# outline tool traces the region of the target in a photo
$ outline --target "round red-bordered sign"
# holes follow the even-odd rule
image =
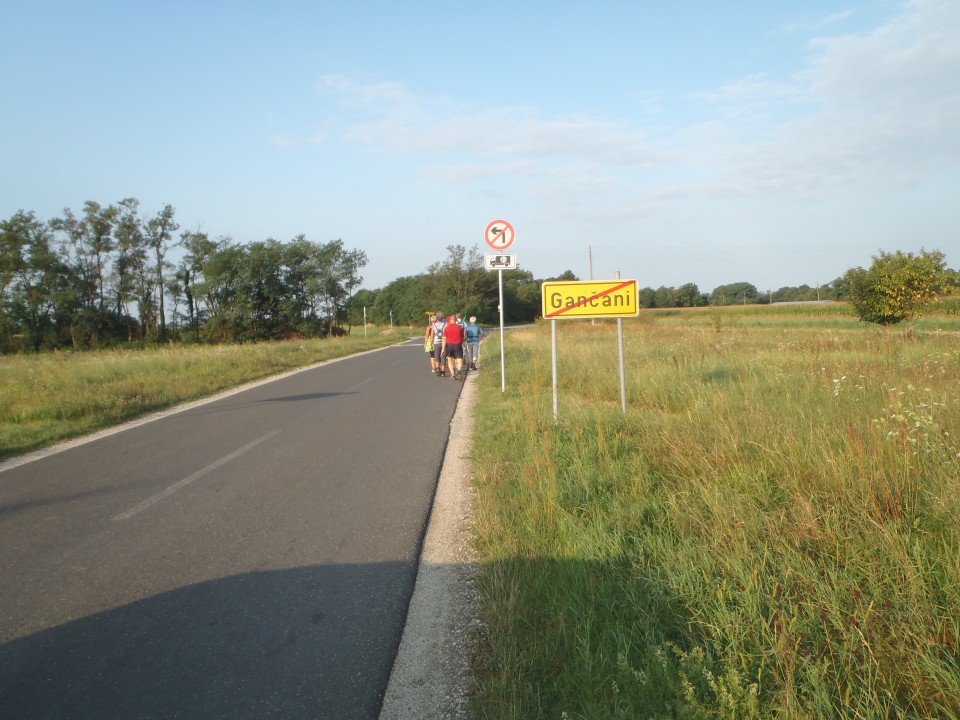
[[[513,226],[508,222],[504,220],[495,220],[488,224],[485,230],[484,235],[485,240],[488,245],[495,250],[503,250],[511,246],[515,238],[515,232]]]

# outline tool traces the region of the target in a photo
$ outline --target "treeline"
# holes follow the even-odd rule
[[[709,293],[702,293],[696,284],[688,283],[677,288],[671,287],[662,287],[655,289],[646,287],[639,290],[639,301],[641,308],[666,308],[720,306],[742,304],[765,304],[783,302],[837,301],[846,299],[849,294],[849,283],[843,278],[839,278],[826,285],[812,287],[805,284],[797,287],[783,287],[777,290],[759,291],[755,285],[747,282],[733,283],[719,286]]]
[[[356,326],[365,320],[375,323],[415,324],[424,322],[427,313],[438,310],[446,314],[460,312],[467,316],[476,315],[481,323],[490,324],[499,321],[498,274],[484,270],[482,254],[475,248],[469,249],[459,246],[448,246],[448,259],[430,266],[424,274],[399,278],[379,290],[360,290],[348,304],[348,321]],[[719,286],[710,293],[702,293],[696,284],[690,283],[677,287],[643,288],[639,289],[639,305],[643,309],[694,307],[713,305],[755,304],[847,299],[850,284],[840,277],[832,283],[814,288],[806,285],[762,292],[750,283],[742,282]],[[542,314],[541,285],[546,280],[580,280],[570,269],[556,277],[537,279],[528,271],[517,269],[504,271],[504,313],[506,323],[529,322]]]
[[[365,312],[367,321],[380,324],[425,325],[427,314],[438,311],[448,314],[461,313],[465,317],[476,316],[479,322],[489,326],[499,322],[499,273],[486,270],[483,265],[483,256],[476,246],[470,248],[460,245],[449,245],[446,259],[430,265],[423,274],[398,278],[381,289],[358,291],[348,305],[347,321],[354,326],[363,322]],[[522,269],[502,270],[503,281],[504,319],[506,323],[530,322],[541,313],[541,284],[545,281]],[[577,280],[573,272],[567,271],[560,276],[546,280]]]
[[[79,215],[66,208],[62,216],[45,222],[22,210],[0,224],[0,352],[65,348],[83,349],[126,343],[166,342],[171,340],[224,342],[283,338],[292,333],[321,336],[334,330],[344,318],[347,301],[363,280],[358,272],[368,263],[364,252],[345,248],[341,240],[317,244],[300,235],[285,244],[272,239],[240,246],[227,237],[212,239],[204,232],[179,230],[173,206],[167,205],[154,215],[143,215],[137,199],[129,198],[107,206],[88,200]],[[179,259],[172,259],[175,248]]]
[[[22,210],[0,224],[0,353],[63,348],[81,349],[123,344],[260,341],[295,336],[323,336],[363,322],[420,326],[431,312],[462,313],[490,326],[499,321],[499,274],[486,270],[478,247],[447,246],[448,256],[419,275],[402,277],[377,290],[359,290],[367,257],[363,251],[346,249],[341,240],[317,244],[300,235],[285,243],[272,239],[241,245],[224,236],[214,239],[199,231],[180,232],[173,207],[167,204],[154,215],[142,214],[138,200],[131,198],[106,206],[88,200],[79,215],[66,208],[62,216],[45,222]],[[677,287],[642,288],[639,293],[640,308],[672,308],[834,300],[848,300],[879,307],[884,303],[865,296],[865,281],[852,271],[826,285],[790,287],[761,291],[747,281],[723,285],[703,294],[693,282]],[[528,322],[542,314],[541,285],[546,280],[579,280],[570,270],[555,278],[538,279],[524,269],[502,270],[504,316],[507,323]],[[892,266],[879,274],[889,280],[894,269],[899,280],[894,295],[927,296],[917,284],[927,255],[882,255],[879,259]],[[929,273],[943,275],[943,287],[958,288],[958,274],[946,268],[942,253],[935,253]],[[886,319],[903,316],[902,308],[885,308],[873,314]]]

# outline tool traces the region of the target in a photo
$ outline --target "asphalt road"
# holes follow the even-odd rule
[[[7,718],[285,718],[377,718],[401,635],[416,574],[419,552],[461,383],[433,376],[419,342],[411,342],[304,371],[0,472],[0,716]]]

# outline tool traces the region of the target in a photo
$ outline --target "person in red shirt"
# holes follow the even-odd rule
[[[447,364],[452,378],[456,379],[462,368],[463,360],[463,353],[464,331],[463,326],[455,322],[448,322],[443,329],[443,353],[447,359]]]

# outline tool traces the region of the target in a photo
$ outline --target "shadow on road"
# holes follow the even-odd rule
[[[414,564],[386,564],[325,566],[250,573],[191,585],[0,644],[0,707],[8,718],[205,718],[377,718],[408,607],[402,590],[410,585],[417,569]]]
[[[286,402],[303,401],[315,399],[321,399],[358,394],[355,392],[316,392],[314,393],[309,393],[296,395],[265,398],[261,400],[256,401],[257,403]]]

